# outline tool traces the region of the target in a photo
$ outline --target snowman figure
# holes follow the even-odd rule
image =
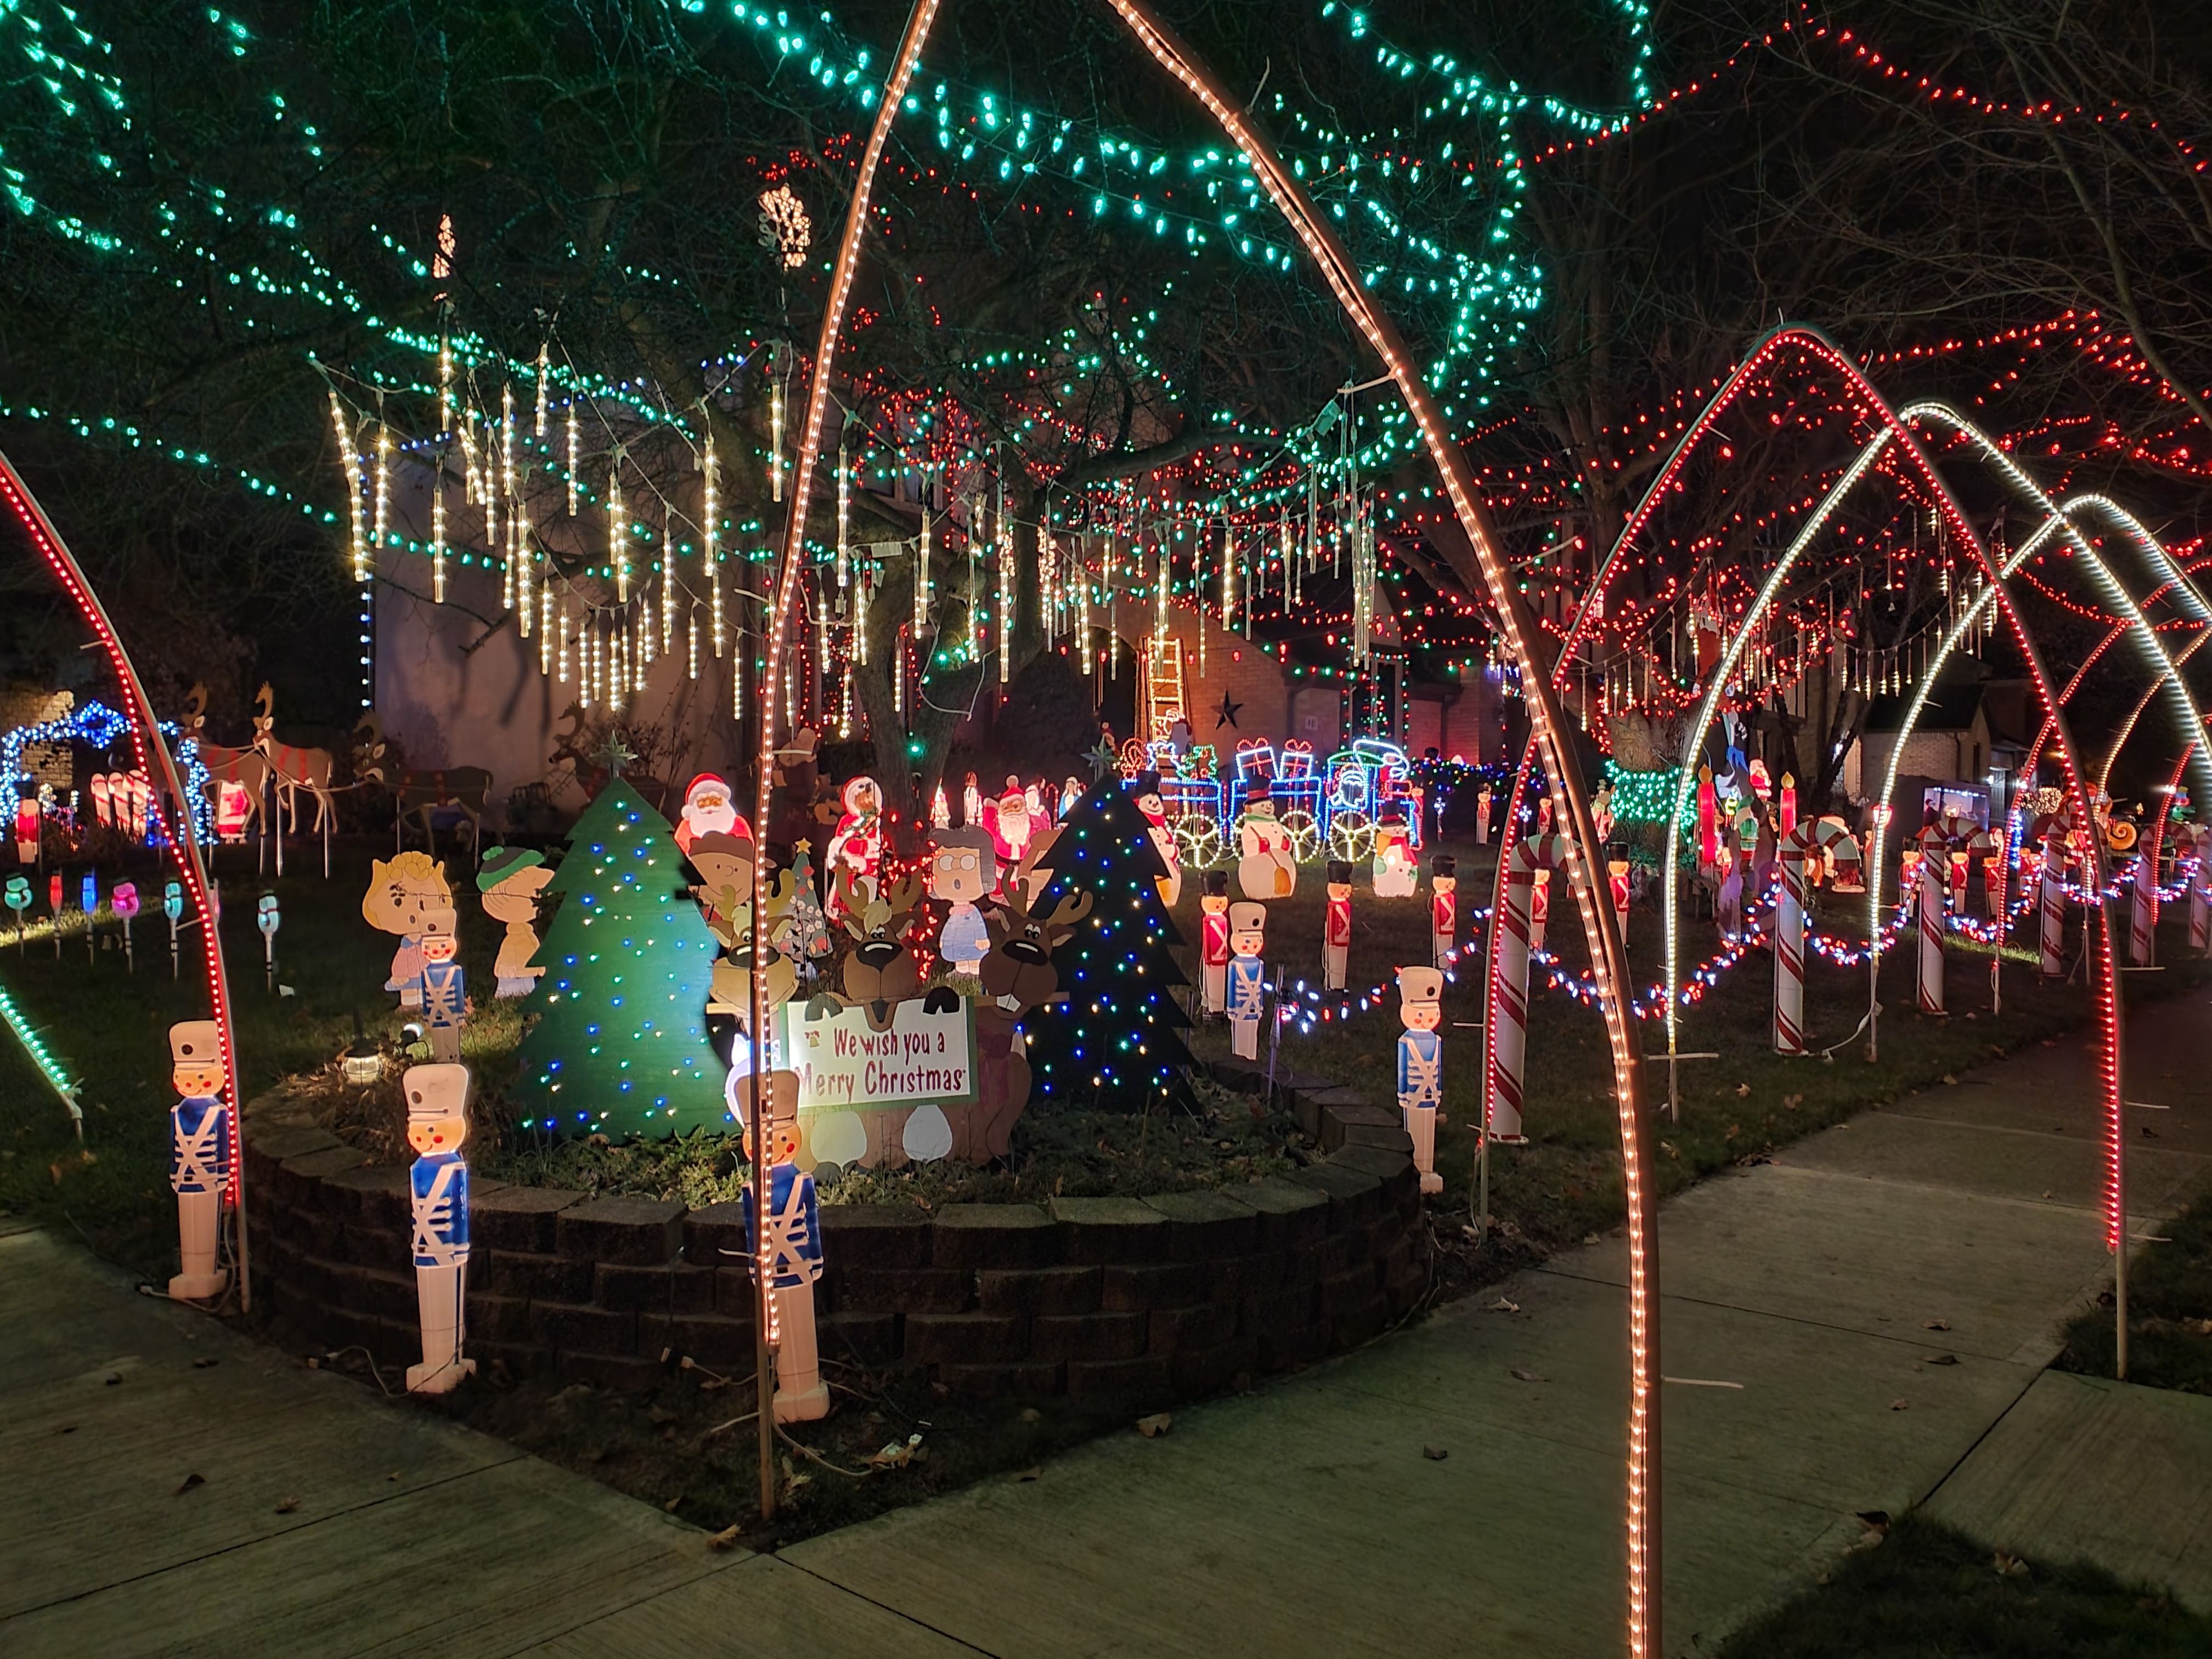
[[[216,1266],[222,1203],[230,1181],[233,1133],[229,1108],[221,1100],[228,1079],[218,1024],[213,1021],[187,1021],[172,1025],[169,1036],[173,1059],[173,1084],[180,1098],[172,1110],[171,1186],[177,1197],[182,1271],[169,1280],[168,1295],[177,1300],[198,1300],[220,1295],[228,1286],[228,1272]]]
[[[1266,906],[1255,902],[1239,902],[1229,907],[1229,943],[1231,957],[1226,969],[1226,987],[1233,1054],[1247,1060],[1257,1060],[1259,1031],[1264,1011],[1265,966],[1260,956],[1265,946]]]
[[[460,1152],[467,1137],[471,1074],[462,1064],[443,1062],[410,1066],[404,1074],[408,1141],[418,1155],[410,1171],[412,1261],[416,1280],[423,1360],[406,1369],[405,1385],[410,1393],[447,1393],[476,1370],[475,1361],[461,1357],[465,1337],[465,1277],[470,1250],[468,1168]]]
[[[1155,880],[1164,907],[1171,909],[1179,899],[1182,877],[1179,854],[1172,831],[1168,826],[1158,772],[1147,770],[1138,775],[1130,788],[1135,804],[1146,821],[1149,836],[1167,872]]]
[[[1434,1169],[1436,1117],[1442,1097],[1441,1050],[1440,1047],[1442,972],[1435,968],[1406,967],[1397,972],[1402,1030],[1397,1049],[1398,1098],[1419,1176],[1419,1190],[1426,1195],[1442,1192],[1443,1182]]]
[[[1376,897],[1409,897],[1416,895],[1418,872],[1411,849],[1407,825],[1401,820],[1381,823],[1376,829],[1372,857],[1372,879]]]
[[[1294,894],[1297,867],[1288,832],[1276,819],[1274,806],[1265,780],[1253,781],[1239,830],[1238,884],[1246,898],[1257,901],[1290,897]]]

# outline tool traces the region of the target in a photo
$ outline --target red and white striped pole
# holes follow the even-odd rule
[[[2065,907],[2064,877],[2066,864],[2063,843],[2056,829],[2045,838],[2039,895],[2040,924],[2039,973],[2048,981],[2065,978],[2063,945]]]
[[[1492,1069],[1487,1093],[1487,1131],[1490,1140],[1517,1145],[1525,1142],[1522,1120],[1533,905],[1542,890],[1537,884],[1539,873],[1565,866],[1570,851],[1565,836],[1553,833],[1535,836],[1516,844],[1507,856],[1500,908],[1494,926]]]
[[[1528,938],[1530,948],[1539,953],[1546,951],[1550,893],[1550,869],[1539,869],[1534,872],[1530,897]]]
[[[1521,842],[1509,853],[1500,907],[1493,927],[1492,1069],[1487,1088],[1486,1130],[1490,1139],[1518,1144],[1525,1139],[1522,1128],[1522,1084],[1525,1064],[1530,943],[1530,914],[1535,873],[1533,862],[1525,856],[1527,842]]]
[[[2212,954],[2212,830],[2199,825],[2185,850],[2191,861],[2189,934],[2191,948],[2203,954]]]
[[[1626,941],[1630,908],[1630,866],[1627,861],[1616,860],[1608,862],[1608,876],[1611,896],[1624,946]]]
[[[1917,988],[1917,1006],[1923,1012],[1944,1012],[1945,952],[1945,866],[1932,850],[1920,859],[1917,915],[1919,939]]]
[[[1794,833],[1784,836],[1778,849],[1780,871],[1774,939],[1773,1046],[1776,1052],[1790,1055],[1804,1054],[1805,850]]]
[[[2132,965],[2142,968],[2154,965],[2156,872],[2147,851],[2139,851],[2133,860],[2130,915],[2130,954]]]

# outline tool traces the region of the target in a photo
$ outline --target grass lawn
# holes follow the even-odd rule
[[[2212,1191],[2207,1191],[2160,1231],[2164,1242],[2147,1245],[2131,1255],[2129,1270],[2129,1382],[2140,1384],[2212,1395]],[[2114,1364],[2115,1331],[2108,1293],[2103,1308],[2085,1310],[2069,1323],[2057,1368],[2094,1376],[2112,1376]]]
[[[1748,1625],[1720,1647],[1721,1659],[2177,1659],[2212,1652],[2212,1621],[2179,1607],[2160,1590],[2127,1584],[2100,1569],[2082,1564],[2053,1566],[2007,1556],[1951,1529],[1908,1513],[1809,1589]]]

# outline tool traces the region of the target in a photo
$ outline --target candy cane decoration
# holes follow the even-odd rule
[[[1917,1006],[1923,1013],[1944,1012],[1946,839],[1940,830],[1931,825],[1921,831],[1917,915],[1919,942],[1917,988]]]
[[[2191,899],[2189,929],[2190,947],[2202,954],[2212,954],[2212,825],[2183,825],[2176,836],[2177,863],[2186,862],[2190,869],[2189,888]]]
[[[2137,853],[2132,863],[2130,949],[2130,963],[2136,967],[2149,967],[2154,963],[2156,874],[2147,849]]]
[[[2043,844],[2039,889],[2040,933],[2039,972],[2046,981],[2065,978],[2063,942],[2065,904],[2064,874],[2066,866],[2065,820],[2048,816],[2039,820],[2037,828]]]
[[[1626,939],[1630,907],[1630,865],[1626,860],[1614,860],[1608,862],[1608,876],[1611,896],[1624,945]]]
[[[1536,872],[1531,895],[1528,934],[1530,948],[1539,953],[1546,951],[1550,893],[1551,872],[1548,868]]]
[[[1487,1093],[1487,1131],[1490,1139],[1512,1144],[1525,1143],[1522,1118],[1526,1048],[1532,912],[1538,872],[1565,867],[1570,854],[1566,837],[1555,833],[1531,837],[1515,845],[1508,856],[1502,904],[1494,932],[1492,1063]]]
[[[1803,1009],[1806,914],[1808,899],[1808,869],[1814,860],[1832,860],[1838,869],[1856,869],[1862,858],[1858,843],[1842,820],[1832,816],[1796,823],[1780,839],[1778,849],[1781,874],[1776,921],[1773,1042],[1776,1052],[1796,1055],[1805,1052]]]

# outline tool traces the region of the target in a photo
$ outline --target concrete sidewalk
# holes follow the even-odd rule
[[[1167,1438],[1114,1437],[1051,1462],[1035,1482],[988,1484],[763,1558],[709,1553],[699,1531],[492,1441],[375,1399],[128,1286],[64,1244],[21,1231],[0,1237],[0,1462],[17,1479],[0,1525],[0,1650],[13,1654],[378,1653],[435,1646],[462,1653],[1085,1656],[1480,1654],[1599,1656],[1620,1650],[1626,1291],[1617,1242],[1577,1250],[1374,1347],[1255,1393],[1180,1413]],[[2107,1270],[2095,1212],[2099,1166],[2090,1056],[2075,1036],[1805,1141],[1774,1162],[1687,1192],[1663,1212],[1666,1606],[1670,1652],[1704,1652],[1749,1611],[1801,1588],[1861,1529],[1852,1512],[1934,1499],[1936,1513],[2016,1549],[2075,1554],[2208,1594],[2212,1404],[2041,1373],[2060,1321],[2094,1294]],[[2172,1109],[2138,1114],[2132,1208],[2154,1218],[2212,1174],[2212,1024],[2201,996],[2136,1021],[2129,1097]]]

